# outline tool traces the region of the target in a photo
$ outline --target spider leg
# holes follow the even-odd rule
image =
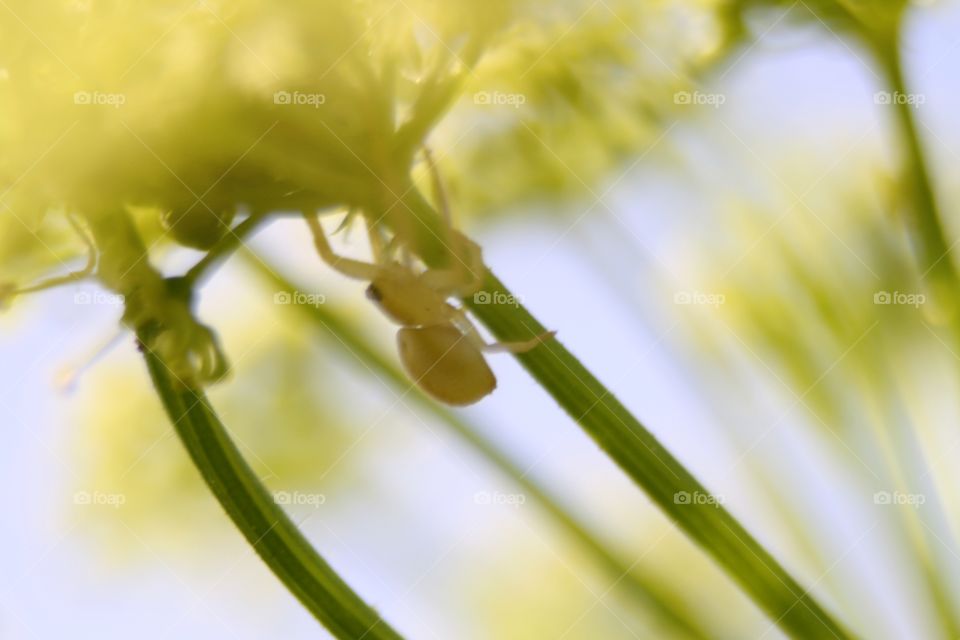
[[[521,341],[486,343],[473,323],[463,310],[448,305],[451,319],[455,326],[463,332],[468,341],[481,351],[488,353],[511,353],[515,354],[527,352],[554,336],[557,331],[548,331],[527,341]]]
[[[14,285],[6,285],[0,282],[0,306],[8,300],[20,295],[37,292],[80,281],[85,279],[94,273],[97,263],[97,250],[93,241],[72,214],[66,214],[67,221],[86,246],[88,251],[87,262],[83,268],[61,276],[57,276],[42,280],[26,287],[18,288]]]
[[[343,232],[348,231],[350,226],[355,218],[357,214],[357,210],[354,208],[350,208],[335,231],[334,230],[333,235]]]
[[[424,146],[423,151],[429,170],[431,176],[432,186],[437,204],[444,221],[448,226],[452,226],[452,220],[447,195],[433,155],[429,147]]]
[[[375,221],[365,216],[366,223],[369,241],[374,260],[378,264],[384,264],[390,260],[386,257],[393,252],[393,243],[386,244],[382,232],[376,225]]]
[[[452,296],[461,297],[469,296],[481,289],[486,275],[486,267],[484,263],[480,246],[458,231],[451,229],[450,236],[457,246],[450,250],[451,255],[459,263],[449,267],[429,269],[421,274],[420,279],[425,285],[441,293]]]
[[[449,241],[452,245],[448,250],[453,259],[453,266],[437,269],[429,269],[422,274],[421,282],[439,292],[460,297],[472,294],[481,288],[486,271],[480,247],[453,227],[448,197],[433,154],[429,147],[423,146],[423,153],[430,173],[435,200],[446,228]]]
[[[371,281],[377,277],[381,270],[380,265],[365,262],[343,257],[334,253],[324,232],[317,216],[304,213],[304,217],[313,237],[314,243],[320,257],[334,269],[349,277],[362,280]]]

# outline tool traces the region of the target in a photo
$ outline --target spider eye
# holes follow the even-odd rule
[[[370,284],[366,290],[366,297],[374,302],[378,302],[382,301],[383,297],[382,293],[378,287],[374,284]]]

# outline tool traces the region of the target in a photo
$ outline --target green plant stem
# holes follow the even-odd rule
[[[928,532],[920,524],[918,510],[905,506],[896,510],[897,523],[913,556],[912,560],[928,588],[928,596],[936,609],[946,637],[960,638],[960,631],[955,622],[956,616],[949,597],[950,589],[944,578],[943,565],[935,563],[935,544]],[[640,255],[641,248],[618,234],[620,226],[599,212],[605,232],[597,243],[584,243],[584,255],[599,268],[601,277],[612,286],[612,293],[630,302],[638,322],[645,311],[632,282],[621,273],[616,255]],[[906,470],[902,468],[903,442],[894,442],[890,434],[896,432],[898,423],[893,417],[906,413],[898,393],[889,390],[885,398],[891,406],[877,407],[867,405],[874,418],[865,421],[869,428],[869,437],[877,444],[884,461],[884,471],[892,477],[883,480],[885,486],[911,493],[919,493],[918,488],[908,485]],[[755,471],[764,480],[757,489],[766,494],[776,510],[775,515],[789,526],[785,528],[794,539],[794,545],[801,548],[825,570],[831,563],[804,532],[802,516],[794,511],[790,500],[777,500],[776,487],[778,480],[773,462],[768,460],[763,468]],[[878,358],[863,368],[868,388],[893,390],[896,384],[884,374],[896,370],[894,364]],[[840,459],[848,460],[854,468],[863,469],[862,464],[842,440],[817,431],[822,437],[823,446],[832,449]],[[916,441],[916,428],[905,430],[912,439],[908,450],[917,450],[919,456],[925,456]],[[712,330],[706,322],[693,327],[692,332],[709,334]],[[611,251],[611,246],[617,242],[625,243],[618,251]],[[936,506],[941,501],[935,496],[929,502]],[[855,386],[855,381],[848,380],[842,387]],[[875,482],[876,478],[868,478],[864,475],[864,482]],[[677,336],[679,344],[685,341],[685,336]]]
[[[124,321],[135,330],[151,378],[167,414],[193,462],[218,501],[250,544],[282,582],[335,637],[346,639],[396,640],[401,637],[351,590],[316,552],[263,486],[231,440],[202,391],[185,383],[156,352],[150,349],[157,332],[181,330],[180,325],[166,326],[170,318],[176,316],[170,308],[180,306],[179,313],[188,313],[188,303],[170,296],[168,282],[149,262],[148,253],[127,212],[120,210],[112,216],[91,216],[88,220],[99,253],[98,276],[105,285],[125,296]]]
[[[938,316],[949,323],[954,344],[960,344],[960,318],[957,314],[957,296],[960,291],[960,281],[951,255],[952,244],[948,243],[927,162],[923,144],[916,125],[915,107],[905,100],[892,100],[896,115],[897,129],[905,152],[904,179],[911,201],[911,237],[921,279],[926,279],[928,289],[932,292],[933,304],[939,308]],[[932,561],[929,536],[917,527],[915,513],[900,512],[913,523],[904,523],[908,535],[915,544],[921,558],[919,563],[932,592],[934,604],[949,637],[956,637],[960,631],[957,608],[951,597],[952,590]],[[888,84],[893,94],[909,95],[898,41],[891,46],[875,46],[872,52],[886,74]],[[893,463],[898,465],[897,456],[888,456]]]
[[[686,612],[675,594],[669,592],[660,581],[644,574],[642,569],[624,562],[562,506],[560,501],[527,474],[493,443],[481,435],[480,429],[422,394],[389,359],[371,346],[349,320],[328,305],[320,306],[296,305],[290,308],[319,330],[334,338],[332,342],[405,397],[434,416],[502,473],[516,483],[526,496],[541,507],[608,577],[616,589],[653,612],[663,627],[671,632],[670,637],[680,638],[705,639],[710,636]],[[244,252],[247,266],[273,288],[280,291],[304,290],[285,277],[273,266]]]
[[[243,458],[202,392],[184,386],[176,379],[158,356],[144,348],[144,356],[150,375],[167,414],[202,477],[228,515],[271,570],[319,621],[337,638],[346,639],[396,640],[401,637],[355,593],[315,551],[296,526],[276,503]],[[138,336],[142,345],[148,342],[148,336]]]
[[[933,293],[935,304],[940,304],[948,316],[952,316],[955,310],[955,301],[960,282],[950,254],[952,247],[947,240],[930,175],[922,142],[917,129],[915,118],[915,107],[905,101],[893,100],[898,132],[905,152],[904,177],[911,201],[912,214],[911,221],[912,238],[921,278],[929,278],[929,286]],[[901,57],[896,44],[887,48],[875,51],[875,55],[886,74],[889,87],[894,94],[909,95],[903,72]],[[960,329],[955,333],[960,336]]]
[[[656,439],[558,340],[550,340],[537,348],[516,357],[535,379],[598,444],[651,498],[681,529],[719,562],[754,600],[784,631],[796,638],[851,637],[848,631],[825,610],[744,528],[727,510],[716,504],[680,503],[678,496],[710,496],[709,492]],[[471,300],[465,300],[473,313],[502,341],[521,340],[543,333],[546,329],[521,305],[476,304]],[[488,273],[484,288],[494,299],[516,299],[492,273]]]
[[[244,239],[254,232],[258,227],[269,219],[267,215],[261,214],[253,214],[227,232],[221,238],[194,266],[190,268],[184,276],[184,280],[191,286],[197,284],[213,270],[218,264],[241,246]]]
[[[515,356],[530,374],[660,508],[691,538],[713,557],[758,605],[787,633],[796,638],[852,637],[842,624],[833,618],[746,530],[726,509],[716,504],[678,504],[678,494],[709,496],[708,492],[604,386],[555,338],[526,353]],[[399,206],[416,224],[415,228],[403,230],[421,258],[432,267],[451,264],[450,249],[441,242],[445,235],[439,216],[420,193],[412,189],[404,194]],[[463,301],[497,338],[504,341],[521,341],[543,334],[547,329],[520,304],[478,304],[468,298]],[[488,270],[482,288],[492,299],[519,300]]]

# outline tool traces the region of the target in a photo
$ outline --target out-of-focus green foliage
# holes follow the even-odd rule
[[[139,332],[149,326],[150,345],[182,380],[203,384],[221,379],[229,367],[212,330],[193,317],[191,283],[168,280],[150,262],[167,239],[192,248],[211,249],[225,235],[239,210],[258,215],[283,210],[315,211],[336,206],[359,209],[390,226],[416,252],[427,221],[400,204],[417,197],[410,175],[423,143],[465,90],[478,108],[523,99],[523,109],[499,108],[489,121],[467,107],[464,116],[484,121],[472,143],[443,149],[461,159],[451,173],[466,209],[497,207],[535,195],[567,196],[592,189],[590,185],[653,138],[659,129],[647,115],[657,112],[719,47],[712,2],[654,3],[639,10],[630,2],[588,4],[579,0],[557,5],[540,0],[470,0],[453,6],[368,0],[273,3],[166,0],[135,7],[119,3],[61,1],[49,6],[21,0],[8,4],[2,18],[0,94],[0,225],[32,240],[0,245],[2,295],[31,284],[45,268],[65,270],[74,245],[53,239],[47,227],[61,223],[58,212],[85,217],[100,257],[95,275],[107,287],[126,297],[124,323]],[[451,127],[469,136],[475,128],[453,118]],[[140,214],[136,229],[129,214]]]
[[[483,625],[484,637],[534,638],[557,637],[578,638],[671,638],[686,637],[661,624],[641,608],[623,608],[605,578],[575,570],[576,556],[550,538],[535,535],[515,522],[527,514],[511,514],[509,523],[497,523],[497,530],[489,530],[483,553],[490,561],[467,572],[464,586],[475,609],[464,613]],[[634,540],[638,558],[636,564],[639,570],[652,573],[664,584],[675,587],[672,595],[683,594],[671,604],[694,620],[708,620],[707,637],[743,637],[756,633],[758,617],[739,593],[725,589],[726,578],[704,559],[690,553],[689,543],[680,536],[667,536],[649,531]],[[656,553],[643,553],[648,549],[655,549]]]
[[[479,611],[487,613],[483,617],[487,637],[535,638],[560,637],[579,639],[602,637],[613,638],[644,637],[643,624],[625,612],[618,612],[603,604],[598,604],[591,588],[554,558],[549,551],[536,544],[530,547],[518,540],[513,539],[499,547],[503,555],[472,575],[474,583],[465,585]],[[518,562],[523,566],[522,570],[517,570]]]
[[[0,21],[0,147],[0,179],[3,238],[21,236],[30,242],[3,242],[4,278],[18,280],[36,269],[19,268],[12,258],[60,267],[47,253],[63,244],[45,236],[47,218],[58,210],[105,217],[130,206],[153,210],[180,243],[208,248],[239,208],[258,211],[370,204],[386,189],[399,192],[421,141],[463,92],[465,96],[440,143],[459,201],[467,211],[489,210],[533,196],[577,194],[658,135],[657,114],[672,107],[673,94],[717,54],[721,40],[713,1],[637,3],[521,0],[467,1],[451,6],[422,1],[401,3],[371,0],[272,3],[166,0],[142,6],[72,0],[40,4],[19,0],[9,3]],[[522,97],[520,108],[495,104],[505,94]]]
[[[0,199],[0,273],[8,277],[14,274],[26,279],[34,279],[52,269],[62,269],[85,250],[63,216],[54,216],[44,225],[35,220],[22,219],[4,208]],[[0,287],[14,285],[6,278],[0,277]],[[4,296],[0,291],[0,310],[4,305]]]
[[[165,0],[142,5],[72,1],[39,4],[25,1],[9,2],[2,17],[0,96],[0,180],[4,228],[40,230],[48,213],[63,209],[91,216],[110,216],[126,206],[151,207],[173,227],[175,238],[204,247],[237,208],[270,210],[368,202],[397,176],[405,175],[419,139],[414,138],[402,149],[395,141],[396,128],[413,121],[422,134],[443,110],[429,100],[449,90],[448,84],[457,71],[452,56],[477,57],[480,45],[505,21],[514,3],[466,1],[453,10],[422,2],[402,5],[376,0],[270,3],[259,0],[236,2]]]
[[[93,215],[107,215],[123,204],[154,205],[164,211],[191,208],[199,197],[213,211],[243,202],[254,208],[306,183],[315,187],[317,202],[345,196],[351,184],[330,179],[357,169],[360,159],[372,163],[373,147],[389,126],[385,102],[362,42],[363,24],[342,2],[297,2],[276,6],[254,1],[235,3],[171,1],[152,3],[149,10],[117,3],[61,3],[57,8],[20,1],[10,8],[25,24],[8,17],[2,48],[7,65],[3,88],[3,183],[13,186],[8,205],[24,219],[35,220],[53,206],[66,206]],[[318,104],[275,103],[273,93],[303,91],[328,97],[321,110]]]
[[[154,258],[166,232],[180,244],[208,249],[240,209],[256,212],[341,205],[377,206],[383,191],[402,190],[421,141],[451,112],[431,139],[456,205],[468,213],[487,214],[535,200],[561,202],[587,193],[657,140],[671,118],[683,113],[675,98],[747,34],[750,13],[756,9],[782,10],[791,4],[772,0],[627,2],[470,0],[449,5],[421,0],[298,1],[289,3],[164,1],[133,8],[119,3],[61,2],[40,4],[17,0],[0,22],[0,265],[0,282],[37,277],[43,269],[58,268],[82,249],[63,222],[64,211],[101,219],[130,211]],[[750,255],[726,291],[725,319],[777,360],[831,428],[841,428],[852,399],[832,386],[817,384],[838,353],[867,332],[878,313],[885,314],[883,339],[897,351],[928,330],[922,312],[903,305],[876,309],[875,294],[918,289],[890,204],[864,196],[888,178],[869,175],[849,197],[837,200],[831,226],[854,246],[850,251],[824,252],[837,238],[816,224],[794,225]],[[241,376],[217,399],[225,418],[253,454],[250,458],[274,488],[302,488],[345,447],[325,399],[303,381],[317,377],[315,362],[300,345],[270,343],[256,358],[256,381]],[[123,518],[158,526],[205,496],[159,413],[144,415],[146,397],[123,376],[109,377],[91,412],[96,433],[83,436],[90,464],[81,487],[125,494]],[[818,0],[791,6],[799,19],[863,39],[875,48],[894,43],[905,1]],[[870,375],[883,361],[870,350],[859,350],[840,369],[886,392],[889,380]],[[752,211],[729,226],[750,238],[764,233],[766,220]],[[566,609],[572,599],[561,589],[545,595],[546,610]],[[545,613],[526,630],[512,624],[510,633],[544,634]],[[538,586],[557,566],[531,567]],[[621,629],[608,621],[590,634]],[[851,252],[866,264],[866,272],[852,262]]]
[[[713,0],[694,0],[675,2],[593,2],[577,0],[551,4],[528,20],[515,22],[498,47],[485,56],[467,80],[465,95],[438,137],[438,146],[447,157],[442,165],[450,178],[455,203],[468,213],[496,214],[532,201],[561,202],[587,195],[658,139],[673,118],[689,108],[675,99],[680,92],[693,90],[694,80],[723,54],[727,40],[718,12],[721,3]]]
[[[885,213],[885,203],[872,202],[869,194],[862,191],[838,198],[836,188],[827,189],[835,199],[828,228],[803,215],[789,216],[770,234],[769,242],[761,243],[744,257],[726,284],[727,297],[721,311],[728,316],[735,330],[753,337],[765,353],[775,353],[785,367],[798,389],[812,389],[809,401],[836,418],[840,414],[833,385],[813,385],[839,353],[834,350],[854,343],[872,324],[875,316],[874,293],[888,286],[891,291],[914,289],[917,285],[909,276],[909,255],[905,255],[903,238],[887,227],[892,218]],[[734,225],[742,229],[743,238],[757,237],[771,224],[769,218],[754,211],[744,213]],[[856,245],[848,251],[824,251],[825,246],[844,248],[833,233],[841,233]],[[879,280],[871,271],[885,271],[887,279]],[[862,187],[867,188],[876,184],[867,175]],[[731,260],[744,249],[740,247],[726,257]],[[844,364],[853,363],[862,350]],[[853,235],[861,233],[861,241],[854,240]],[[845,273],[845,278],[836,278],[836,273]]]
[[[747,25],[751,12],[760,9],[789,11],[789,17],[799,23],[812,23],[840,34],[855,36],[879,51],[892,48],[896,42],[898,29],[908,5],[908,0],[808,0],[799,4],[782,0],[733,0],[725,5],[725,16],[731,35],[735,38],[749,36]]]
[[[792,207],[793,193],[771,208],[741,202],[725,215],[724,226],[732,231],[727,242],[703,245],[698,271],[707,275],[703,287],[722,293],[724,302],[699,319],[690,335],[700,339],[701,355],[712,349],[722,368],[735,366],[727,350],[732,333],[737,349],[775,378],[769,389],[785,396],[789,409],[761,436],[761,440],[795,412],[814,418],[803,422],[834,455],[845,460],[866,486],[924,496],[927,505],[922,513],[914,507],[892,510],[883,524],[907,556],[942,627],[951,635],[958,628],[955,589],[944,565],[952,554],[948,531],[941,523],[955,520],[955,492],[949,484],[938,488],[926,481],[942,458],[941,443],[955,440],[952,424],[930,419],[931,413],[945,410],[936,396],[952,393],[956,378],[937,379],[956,366],[953,326],[919,273],[898,212],[903,196],[896,179],[876,167],[872,158],[860,157],[804,194],[802,207]],[[730,389],[756,383],[737,376]]]
[[[737,335],[748,336],[752,347],[782,368],[792,385],[832,428],[843,429],[845,411],[857,412],[843,386],[817,383],[831,366],[876,387],[874,391],[882,397],[892,379],[875,375],[887,367],[877,348],[882,343],[884,353],[897,352],[906,360],[916,342],[930,337],[929,328],[941,323],[935,306],[913,266],[910,248],[897,215],[896,180],[866,160],[825,180],[803,199],[816,213],[805,213],[805,207],[772,219],[768,209],[741,202],[727,211],[728,226],[743,242],[718,243],[700,255],[701,269],[718,279],[702,284],[707,290],[723,292],[725,302],[716,309]],[[838,356],[871,333],[875,324],[879,329],[863,348]],[[792,196],[785,193],[781,209],[789,211]],[[907,295],[918,304],[904,304]],[[736,265],[719,270],[716,265]]]
[[[102,369],[84,379],[84,428],[76,433],[77,458],[82,461],[76,477],[74,491],[124,496],[116,518],[103,518],[105,510],[80,509],[77,513],[95,518],[109,547],[132,541],[128,527],[153,545],[178,543],[190,548],[200,545],[223,520],[217,510],[211,510],[210,497],[146,381],[113,369]],[[255,346],[244,358],[238,376],[228,385],[218,388],[216,403],[231,426],[233,437],[270,490],[320,495],[336,486],[345,473],[349,474],[350,464],[337,460],[352,441],[343,426],[342,408],[336,407],[336,393],[325,360],[318,358],[310,342],[289,332],[276,333],[263,340],[262,330],[247,327],[248,342]],[[324,378],[324,386],[310,383]],[[189,520],[190,528],[176,525]],[[131,551],[142,552],[137,545]]]

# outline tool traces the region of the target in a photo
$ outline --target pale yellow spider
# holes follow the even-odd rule
[[[389,318],[402,326],[396,337],[400,359],[410,378],[427,394],[444,403],[460,406],[473,404],[492,392],[496,386],[496,379],[482,353],[499,352],[523,353],[535,347],[556,333],[548,332],[527,341],[487,344],[463,309],[453,306],[447,300],[471,295],[481,288],[485,271],[480,247],[458,231],[448,228],[448,244],[452,243],[451,253],[463,268],[415,270],[408,260],[402,263],[391,257],[397,247],[385,249],[379,231],[368,222],[371,248],[375,262],[370,263],[343,257],[334,253],[317,217],[305,214],[317,250],[322,259],[333,268],[346,276],[370,282],[366,294]]]

